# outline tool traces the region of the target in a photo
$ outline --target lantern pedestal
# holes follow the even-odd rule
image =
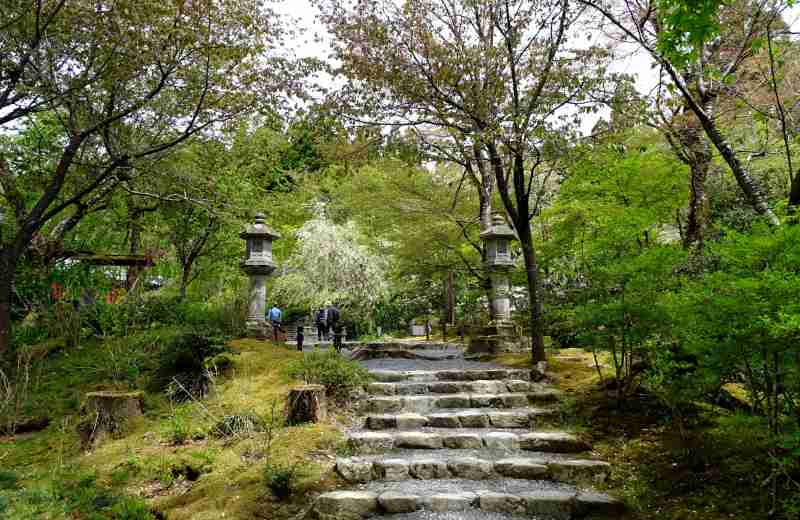
[[[525,347],[520,344],[519,338],[516,334],[515,327],[509,323],[492,323],[478,330],[476,335],[470,337],[467,352],[467,356],[473,356],[494,355],[504,353],[524,351]]]
[[[248,309],[248,315],[246,323],[247,335],[254,338],[264,339],[270,336],[267,323],[265,316],[266,312],[266,285],[267,273],[248,273],[249,278]]]

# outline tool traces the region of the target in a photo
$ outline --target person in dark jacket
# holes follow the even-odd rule
[[[323,307],[319,309],[317,313],[315,318],[315,322],[317,330],[318,341],[327,341],[327,309]]]
[[[340,352],[342,345],[342,329],[340,312],[338,308],[334,303],[327,308],[327,319],[328,325],[333,334],[333,345],[337,352]]]
[[[304,326],[301,322],[297,327],[296,341],[297,343],[297,351],[303,352],[303,349],[304,335],[303,330]]]

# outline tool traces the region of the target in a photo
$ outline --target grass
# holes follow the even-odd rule
[[[295,382],[286,375],[287,365],[303,355],[282,346],[254,340],[239,340],[231,342],[233,365],[217,378],[210,396],[202,401],[193,400],[176,407],[160,394],[145,394],[145,415],[124,437],[107,440],[89,453],[82,452],[75,429],[84,392],[124,388],[141,384],[153,367],[144,364],[131,385],[109,377],[115,373],[96,361],[114,346],[96,340],[70,352],[60,351],[47,359],[32,393],[30,410],[50,415],[52,424],[41,432],[0,439],[0,467],[13,474],[14,489],[0,489],[0,517],[13,519],[42,518],[137,518],[134,513],[121,512],[112,508],[134,510],[143,504],[172,520],[232,518],[288,518],[308,507],[308,494],[327,489],[336,483],[330,468],[341,436],[335,424],[305,425],[276,429],[269,450],[266,432],[230,437],[209,436],[209,429],[226,415],[251,414],[266,419],[282,415],[285,396]],[[299,483],[300,498],[283,502],[273,501],[262,479],[268,455],[275,464],[303,463],[303,477]],[[148,331],[148,339],[128,338],[129,343],[145,348],[157,334]],[[76,482],[75,491],[59,491],[57,483]]]
[[[557,349],[548,352],[548,369],[556,385],[566,395],[561,403],[562,414],[568,426],[591,438],[593,449],[600,457],[612,463],[612,472],[603,489],[625,500],[631,510],[631,518],[642,520],[657,518],[668,520],[720,520],[734,518],[741,520],[762,520],[768,516],[767,491],[761,485],[770,470],[766,456],[766,439],[759,435],[758,418],[734,414],[699,403],[689,416],[688,435],[681,438],[665,407],[642,391],[620,404],[613,402],[601,388],[591,353],[578,349]],[[494,358],[496,362],[517,368],[531,367],[528,354],[506,354]],[[607,378],[610,369],[602,374]]]

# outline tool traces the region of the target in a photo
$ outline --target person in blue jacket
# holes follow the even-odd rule
[[[273,336],[273,341],[278,342],[278,333],[280,329],[282,314],[281,310],[275,305],[268,311],[268,318],[272,326]]]

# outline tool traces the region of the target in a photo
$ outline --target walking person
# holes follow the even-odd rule
[[[342,328],[340,320],[340,312],[338,308],[334,303],[327,308],[327,319],[329,327],[333,334],[333,343],[334,349],[338,352],[340,352],[342,347]]]
[[[317,329],[318,342],[327,341],[327,309],[324,307],[319,309],[316,315],[315,320],[316,325]]]
[[[270,309],[268,314],[269,320],[272,326],[273,338],[273,342],[278,342],[280,326],[281,325],[282,313],[280,309],[275,305]]]

